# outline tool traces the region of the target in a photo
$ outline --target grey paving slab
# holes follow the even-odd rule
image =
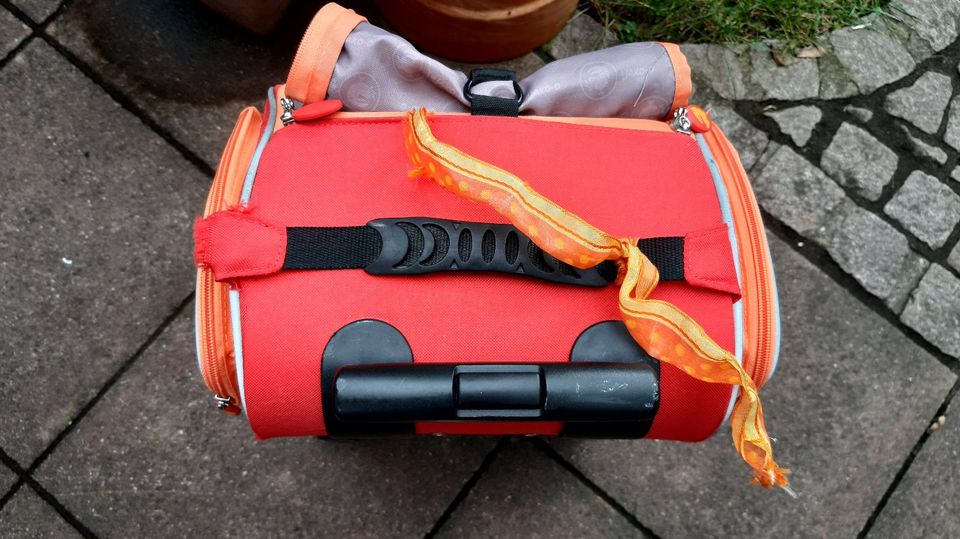
[[[948,257],[948,262],[952,267],[958,271],[960,271],[960,243],[957,243],[951,251]]]
[[[645,535],[578,480],[526,440],[516,440],[502,452],[441,529],[437,537],[454,538],[519,537],[540,538],[624,537],[641,537]]]
[[[96,533],[123,537],[160,535],[176,537],[218,536],[230,530],[244,536],[320,535],[348,531],[348,535],[404,537],[421,536],[428,531],[493,446],[492,438],[449,438],[423,437],[413,440],[333,441],[305,438],[256,442],[243,417],[228,416],[212,407],[210,396],[198,375],[195,358],[192,314],[179,317],[39,469],[35,476],[76,516]]]
[[[10,12],[0,6],[0,58],[4,57],[10,52],[24,39],[30,34],[30,29],[18,19]]]
[[[5,466],[0,465],[0,497],[2,497],[15,483],[17,479],[17,475],[11,470]]]
[[[270,86],[284,81],[294,52],[246,41],[217,17],[196,15],[196,2],[175,1],[168,7],[156,0],[144,2],[134,11],[118,0],[76,0],[48,28],[49,33],[146,112],[149,116],[211,166],[216,166],[227,138],[241,109],[250,105],[261,107]]]
[[[949,0],[898,0],[898,8],[909,14],[908,24],[922,39],[926,41],[935,52],[943,49],[957,38],[960,21],[960,3]]]
[[[10,2],[22,10],[34,21],[38,23],[41,22],[54,13],[63,0],[12,0]]]
[[[29,45],[0,72],[0,93],[19,96],[0,104],[0,208],[0,319],[0,390],[3,412],[0,416],[0,445],[24,467],[30,463],[121,364],[129,357],[190,292],[192,281],[191,223],[210,181],[43,42],[37,40]]]
[[[68,523],[48,504],[29,487],[22,487],[14,496],[0,511],[0,527],[3,537],[10,539],[19,538],[54,538],[81,537],[80,533]]]
[[[704,444],[642,441],[557,441],[555,446],[588,476],[661,537],[854,537],[861,529],[957,377],[953,373],[776,238],[771,240],[781,299],[783,339],[778,371],[762,392],[768,429],[777,440],[775,450],[780,464],[793,468],[792,485],[800,495],[795,501],[780,492],[769,492],[748,483],[749,470],[735,454],[727,427]]]
[[[940,147],[925,143],[924,141],[914,136],[905,125],[900,125],[901,129],[907,139],[909,147],[914,155],[923,159],[929,159],[941,165],[945,165],[948,158],[947,153]]]
[[[902,539],[916,538],[955,537],[960,536],[960,483],[960,405],[955,398],[946,414],[945,425],[932,433],[882,511],[868,537],[894,537]]]
[[[946,130],[943,137],[945,142],[955,149],[960,151],[960,94],[956,97],[954,97],[950,104]]]
[[[758,42],[750,45],[749,52],[751,67],[750,80],[758,86],[763,89],[763,98],[772,99],[795,100],[817,97],[820,89],[820,79],[817,59],[801,59],[784,54],[783,65],[774,60],[770,47],[765,43]]]

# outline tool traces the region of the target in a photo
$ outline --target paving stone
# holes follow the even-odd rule
[[[897,220],[912,233],[931,247],[935,249],[943,245],[960,218],[960,197],[935,177],[919,171],[915,171],[910,174],[902,187],[884,207],[884,212]]]
[[[0,163],[0,289],[5,291],[0,298],[0,392],[4,401],[0,422],[0,446],[25,467],[189,293],[193,286],[191,226],[210,181],[138,120],[126,112],[43,41],[33,41],[0,72],[0,92],[19,97],[0,103]]]
[[[247,536],[317,535],[330,530],[348,530],[355,536],[423,536],[430,528],[493,446],[493,438],[448,438],[388,439],[361,441],[326,441],[313,438],[285,439],[257,442],[242,417],[227,416],[215,409],[196,369],[192,310],[177,319],[79,425],[35,475],[72,513],[97,533],[121,536],[164,536],[183,537],[221,535],[224,530],[240,530]]]
[[[869,109],[858,107],[851,105],[847,105],[843,107],[843,111],[848,113],[852,115],[862,122],[865,123],[869,122],[873,116],[873,112]]]
[[[450,519],[440,530],[439,537],[465,538],[508,537],[576,538],[585,537],[643,537],[642,533],[582,483],[526,440],[517,440],[500,454]]]
[[[250,105],[261,107],[270,86],[285,80],[293,55],[291,48],[262,42],[249,37],[193,0],[145,0],[132,9],[121,0],[78,0],[71,3],[49,28],[49,32],[110,84],[120,90],[149,116],[212,167],[216,166],[226,141],[241,110]],[[299,28],[280,28],[281,34],[286,33],[299,37],[303,30]]]
[[[5,466],[0,465],[0,497],[7,493],[10,488],[14,485],[17,479],[17,475],[11,470]]]
[[[946,420],[943,426],[931,434],[876,521],[868,537],[894,537],[902,539],[938,537],[960,537],[960,499],[957,495],[960,490],[960,405],[955,397],[945,415]]]
[[[821,167],[840,184],[852,189],[862,196],[870,200],[878,200],[884,188],[889,182],[897,168],[898,159],[896,153],[874,137],[863,128],[844,122],[840,127],[821,157]]]
[[[833,99],[844,98],[856,95],[859,93],[858,87],[852,80],[846,70],[832,51],[832,46],[828,52],[823,55],[818,61],[820,82],[819,99]]]
[[[817,97],[820,89],[820,81],[817,59],[808,59],[790,58],[786,61],[786,65],[779,65],[773,58],[769,46],[763,43],[755,43],[750,46],[749,53],[751,68],[750,79],[764,90],[763,98],[771,99],[794,100]]]
[[[940,265],[932,264],[924,276],[906,306],[901,316],[901,320],[947,354],[960,358],[960,280]]]
[[[25,25],[10,12],[0,7],[0,58],[4,57],[11,51],[25,38],[30,34],[30,28]]]
[[[911,16],[906,23],[923,39],[927,42],[934,52],[940,51],[956,40],[958,33],[958,19],[960,19],[960,4],[954,0],[898,0],[898,8]]]
[[[754,182],[755,194],[761,206],[776,217],[801,234],[808,237],[817,234],[821,228],[825,226],[832,210],[846,198],[841,188],[820,170],[789,148],[782,146],[772,156]]]
[[[951,101],[946,129],[944,135],[944,141],[956,150],[960,150],[960,94]]]
[[[707,107],[711,120],[720,127],[737,150],[744,169],[749,172],[768,145],[768,138],[762,130],[758,129],[730,108],[722,105],[712,104]]]
[[[556,440],[556,447],[590,478],[661,537],[853,537],[860,531],[956,378],[954,374],[778,239],[770,238],[781,297],[783,338],[778,371],[761,393],[769,432],[776,438],[775,451],[779,463],[792,468],[791,484],[800,496],[794,500],[779,492],[769,492],[748,483],[749,470],[732,448],[728,425],[704,444],[640,441],[596,441]]]
[[[954,247],[950,253],[948,257],[948,262],[952,267],[958,271],[960,271],[960,241]]]
[[[952,90],[952,84],[949,77],[940,73],[926,72],[913,85],[890,93],[886,98],[884,108],[892,115],[905,119],[927,133],[932,134],[937,132],[941,123],[944,111],[949,101]]]
[[[62,0],[12,0],[10,2],[22,10],[34,21],[38,23],[41,22],[55,12]]]
[[[913,268],[912,259],[920,258],[910,250],[907,238],[892,226],[868,211],[858,208],[845,217],[827,247],[829,253],[845,271],[853,276],[866,290],[882,299],[889,299],[896,286],[904,269]],[[891,298],[895,304],[902,304],[912,286],[898,298]],[[924,266],[912,276],[912,284],[916,284],[926,267]]]
[[[0,511],[0,530],[3,530],[3,536],[8,539],[21,538],[55,537],[59,538],[68,537],[80,537],[81,535],[68,523],[47,503],[29,487],[22,487],[6,505]]]
[[[755,99],[760,98],[760,94],[756,90],[750,89],[745,81],[744,69],[736,52],[731,47],[708,44],[683,44],[680,49],[686,57],[694,77],[705,80],[714,91],[721,97],[728,99],[738,100],[750,98]]]
[[[960,182],[960,165],[957,165],[951,173],[951,179]]]
[[[816,124],[820,121],[822,114],[821,110],[814,106],[799,106],[779,111],[767,113],[766,115],[774,119],[783,133],[789,135],[796,145],[803,147],[808,141]]]
[[[946,152],[941,148],[926,143],[920,139],[912,135],[909,129],[905,126],[901,125],[900,127],[907,139],[909,147],[914,155],[922,159],[928,159],[936,162],[941,165],[945,164],[948,158]]]
[[[893,38],[871,29],[860,29],[844,28],[831,33],[829,38],[839,61],[863,94],[868,94],[885,85],[900,79],[913,71],[916,64],[913,58],[900,42]]]
[[[584,12],[577,12],[571,19],[560,33],[545,45],[544,49],[554,58],[559,59],[616,45],[618,40],[615,34]]]

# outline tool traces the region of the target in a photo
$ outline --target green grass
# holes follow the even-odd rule
[[[681,42],[722,43],[743,43],[771,39],[781,40],[791,49],[812,44],[818,36],[830,30],[855,24],[860,17],[873,12],[884,14],[885,0],[591,0],[599,15],[619,36],[622,41],[636,41],[655,40]]]

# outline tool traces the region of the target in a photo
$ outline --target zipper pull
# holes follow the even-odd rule
[[[284,126],[292,124],[295,120],[293,115],[294,109],[295,104],[293,100],[287,97],[280,98],[280,104],[283,110],[281,117],[281,121]]]
[[[689,108],[680,107],[675,110],[671,124],[675,131],[682,134],[703,133],[710,130],[712,125],[708,115],[702,108],[692,104]]]
[[[232,415],[239,415],[241,411],[240,407],[235,404],[232,397],[228,396],[225,397],[217,394],[213,397],[217,404],[217,408]]]
[[[683,107],[678,107],[674,112],[671,124],[673,128],[676,132],[689,135],[692,134],[690,118],[689,120],[687,109]]]

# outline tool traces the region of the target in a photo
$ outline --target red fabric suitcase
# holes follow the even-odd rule
[[[580,264],[537,240],[537,228],[487,204],[489,190],[476,191],[471,201],[407,174],[413,166],[453,193],[469,196],[467,181],[451,182],[440,160],[416,163],[430,137],[519,178],[548,202],[617,238],[627,238],[659,269],[660,281],[648,298],[676,305],[760,387],[776,367],[779,336],[776,287],[760,214],[737,153],[704,111],[687,104],[690,72],[676,45],[646,44],[617,51],[633,70],[639,54],[657,55],[645,72],[625,71],[598,56],[566,62],[578,70],[567,78],[560,66],[540,79],[575,80],[586,104],[578,109],[573,98],[552,99],[532,76],[519,83],[500,73],[475,72],[448,110],[425,115],[431,135],[417,141],[412,108],[425,103],[436,112],[448,96],[430,94],[452,76],[424,60],[425,77],[411,76],[412,46],[370,25],[351,11],[330,4],[318,14],[301,45],[287,84],[270,88],[262,113],[251,107],[242,112],[222,158],[203,215],[196,224],[198,362],[220,408],[245,415],[257,437],[410,434],[525,434],[701,440],[713,434],[732,410],[743,383],[704,376],[670,352],[647,353],[617,305],[617,284],[625,277],[624,261]],[[604,88],[603,77],[614,72],[616,86],[634,75],[651,89],[644,106],[609,104],[617,92]],[[768,449],[759,455],[738,443],[735,423],[735,443],[763,485],[786,484]],[[365,51],[401,74],[389,88],[376,82],[384,69],[357,68]],[[580,116],[535,114],[559,103]],[[484,96],[477,90],[491,81],[504,82]],[[766,439],[761,415],[750,419]]]

